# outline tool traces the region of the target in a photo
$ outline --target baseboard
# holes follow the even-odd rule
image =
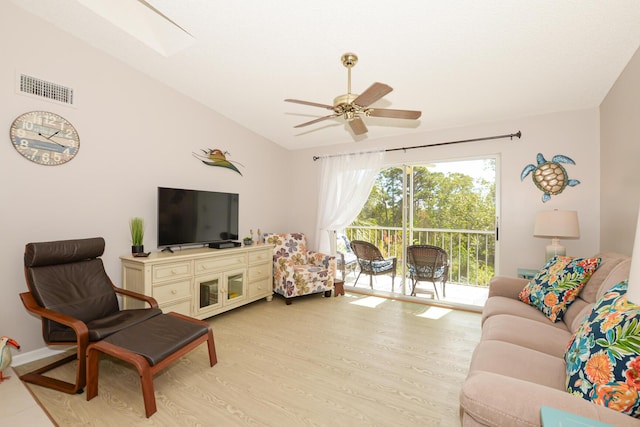
[[[65,352],[74,347],[72,346],[59,347],[61,348],[56,347],[55,349],[47,347],[40,348],[29,352],[19,354],[15,354],[15,351],[12,357],[12,366],[18,366],[35,361],[42,359],[60,354]]]

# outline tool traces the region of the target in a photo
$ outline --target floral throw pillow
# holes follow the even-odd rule
[[[556,256],[551,258],[529,283],[523,288],[519,295],[520,300],[537,308],[554,323],[560,320],[569,306],[576,298],[593,273],[601,263],[601,258],[577,258],[562,256]]]
[[[625,280],[612,288],[597,301],[591,313],[576,332],[570,341],[565,356],[567,374],[566,379],[567,392],[640,419],[640,306],[627,302],[626,294],[628,281]]]

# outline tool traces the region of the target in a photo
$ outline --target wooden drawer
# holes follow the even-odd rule
[[[273,291],[273,282],[271,278],[267,278],[262,280],[249,283],[249,298],[252,298],[256,296],[267,296],[272,295]]]
[[[271,279],[272,271],[272,267],[270,263],[263,263],[265,264],[251,266],[248,271],[248,279],[250,283],[257,280],[266,279],[266,278]]]
[[[246,254],[236,254],[236,255],[207,259],[197,260],[195,264],[195,274],[197,275],[217,271],[246,267],[247,263],[247,258]]]
[[[272,250],[263,250],[261,251],[250,252],[249,255],[249,264],[258,264],[264,262],[273,262],[273,257]]]
[[[176,312],[187,316],[191,316],[191,300],[185,300],[179,302],[160,305],[161,310],[162,309],[163,313]]]
[[[155,283],[183,278],[190,277],[192,273],[191,268],[191,262],[187,261],[183,262],[169,264],[155,265],[152,268],[152,282]]]
[[[184,280],[182,281],[169,283],[153,287],[153,296],[158,302],[160,304],[185,298],[190,298],[191,294],[191,280]]]

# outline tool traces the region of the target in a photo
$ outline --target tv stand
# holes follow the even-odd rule
[[[241,246],[241,242],[239,242],[228,240],[230,241],[220,241],[209,243],[208,247],[214,249],[221,249],[239,247]]]
[[[164,247],[166,248],[162,249],[162,252],[167,252],[174,253],[174,252],[171,247]]]
[[[202,319],[233,309],[263,298],[271,300],[273,292],[273,245],[262,244],[219,250],[205,248],[184,249],[175,253],[163,252],[155,252],[144,258],[136,258],[131,255],[121,256],[123,288],[154,297],[164,312],[174,311],[186,315]],[[125,309],[146,307],[144,302],[129,298],[123,298]]]

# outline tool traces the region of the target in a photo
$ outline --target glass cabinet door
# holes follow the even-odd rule
[[[196,303],[195,311],[196,315],[207,314],[214,314],[216,310],[239,301],[246,299],[246,282],[246,269],[239,269],[230,271],[207,275],[200,277],[196,277],[195,283]]]
[[[226,295],[226,299],[225,303],[231,303],[244,298],[246,294],[246,289],[245,270],[237,270],[239,271],[228,272],[224,274],[226,285],[227,291]]]
[[[203,278],[197,279],[195,288],[197,293],[196,304],[196,312],[201,312],[212,308],[221,306],[220,293],[222,282],[220,274]]]

